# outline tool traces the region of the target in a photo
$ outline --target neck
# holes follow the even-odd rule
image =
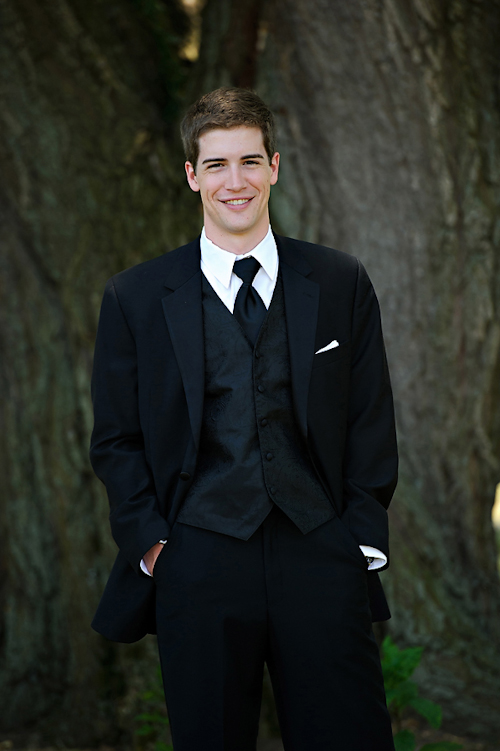
[[[266,236],[269,229],[269,218],[264,226],[256,227],[249,232],[241,233],[241,234],[225,232],[216,227],[210,225],[209,223],[205,224],[205,233],[208,239],[220,248],[226,251],[239,255],[247,253],[254,249]]]

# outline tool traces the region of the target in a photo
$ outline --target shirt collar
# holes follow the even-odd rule
[[[272,282],[276,280],[278,265],[278,259],[276,243],[270,226],[267,234],[258,245],[246,254],[237,255],[229,251],[224,250],[216,245],[206,236],[204,227],[200,237],[201,260],[202,266],[206,266],[224,287],[229,288],[234,263],[239,259],[250,257],[256,258]]]

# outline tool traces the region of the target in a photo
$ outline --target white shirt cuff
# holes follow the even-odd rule
[[[146,574],[146,575],[151,577],[152,576],[148,570],[144,561],[144,559],[141,559],[140,564],[141,571]]]
[[[141,559],[140,564],[140,570],[148,576],[152,577],[152,575],[148,570],[144,561],[144,559]],[[168,540],[159,540],[158,542],[162,544],[166,544]]]
[[[384,553],[379,550],[375,548],[370,546],[360,545],[360,549],[365,557],[373,557],[374,560],[369,564],[368,569],[371,570],[375,570],[380,568],[387,564],[387,558]]]

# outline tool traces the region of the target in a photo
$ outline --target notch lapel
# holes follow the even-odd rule
[[[190,422],[196,448],[198,449],[202,421],[204,390],[204,344],[201,289],[200,248],[199,239],[178,250],[176,262],[171,269],[164,284],[170,291],[162,300],[163,309],[178,365],[180,370],[187,402]]]
[[[315,342],[319,305],[320,286],[306,278],[311,272],[311,268],[297,248],[285,238],[275,236],[277,244],[284,291],[286,321],[290,358],[293,401],[299,426],[303,434],[307,437],[307,405],[310,380],[315,348]]]

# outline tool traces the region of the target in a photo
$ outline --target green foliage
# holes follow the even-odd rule
[[[412,708],[428,721],[433,728],[439,728],[442,721],[442,711],[439,705],[427,699],[420,697],[418,686],[410,678],[420,661],[424,647],[409,648],[400,650],[387,635],[382,645],[382,666],[387,702],[397,728],[401,727],[402,712],[408,707]],[[415,751],[416,742],[414,735],[410,730],[400,730],[394,735],[395,751]],[[463,747],[459,744],[444,742],[423,745],[419,751],[454,751]]]
[[[139,696],[143,710],[133,718],[139,724],[135,732],[136,736],[141,739],[138,744],[140,749],[154,749],[154,751],[173,751],[173,747],[170,743],[170,736],[168,728],[169,722],[166,711],[162,679],[161,674],[161,669],[158,667],[154,684],[146,691]]]
[[[414,751],[415,747],[415,737],[413,733],[408,730],[402,730],[395,735],[394,738],[395,751]]]
[[[420,662],[423,651],[423,647],[415,647],[402,650],[397,647],[388,635],[382,645],[382,665],[386,690],[391,690],[396,688],[410,677]]]
[[[395,751],[415,751],[415,747],[416,743],[414,734],[408,730],[402,730],[394,736]],[[457,751],[463,747],[459,744],[441,741],[439,742],[422,745],[419,751]]]
[[[416,742],[414,734],[409,730],[400,728],[403,711],[410,706],[428,721],[432,727],[439,728],[442,720],[442,711],[440,706],[427,699],[420,697],[417,684],[410,679],[422,656],[423,648],[410,648],[401,650],[393,642],[387,636],[382,645],[382,666],[388,706],[398,729],[394,737],[395,751],[416,751]],[[138,746],[141,750],[174,751],[170,743],[169,722],[166,712],[161,672],[159,667],[153,685],[140,696],[142,711],[134,717],[138,725],[135,733],[139,740]],[[457,751],[463,747],[459,744],[448,742],[438,742],[424,745],[417,751]]]
[[[417,696],[408,703],[422,716],[426,719],[433,728],[439,728],[442,721],[442,711],[440,706],[431,701]]]

